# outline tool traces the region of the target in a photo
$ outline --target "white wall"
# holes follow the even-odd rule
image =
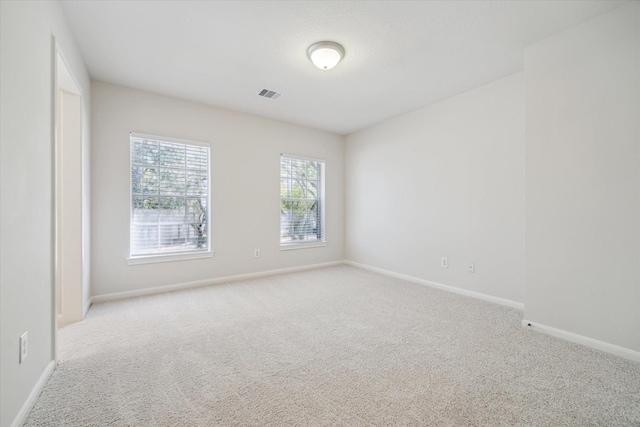
[[[525,316],[528,320],[633,350],[640,350],[640,31],[640,4],[634,2],[527,48],[525,59],[526,81],[526,213],[526,285]]]
[[[346,258],[352,261],[435,282],[522,303],[524,299],[524,98],[523,77],[520,73],[419,110],[382,123],[347,137],[345,214],[346,218]],[[466,271],[467,262],[475,262],[476,271],[473,275]],[[449,269],[440,268],[440,257],[448,257]]]
[[[343,260],[343,170],[344,144],[342,136],[172,98],[99,82],[92,81],[92,295],[99,295],[311,264]],[[133,131],[211,143],[212,162],[212,222],[211,233],[213,258],[128,266],[126,260],[129,253],[129,217],[130,207],[129,135]],[[326,247],[279,251],[279,153],[302,155],[326,160]],[[261,258],[253,258],[253,249],[261,249]],[[257,97],[255,102],[268,102]],[[272,108],[279,108],[275,101]]]
[[[13,422],[39,379],[53,359],[53,339],[55,309],[53,294],[53,184],[54,110],[53,91],[54,81],[52,35],[56,38],[72,70],[86,95],[84,101],[88,102],[89,78],[58,3],[53,1],[13,2],[1,1],[0,6],[0,130],[0,359],[0,425],[7,426]],[[20,334],[29,330],[29,355],[22,365],[18,363],[18,345]]]
[[[58,124],[61,129],[58,141],[59,188],[58,193],[58,250],[57,254],[58,262],[58,285],[60,308],[59,323],[65,324],[80,321],[84,316],[83,287],[82,242],[83,238],[82,231],[82,184],[82,98],[77,94],[59,90],[58,95]]]

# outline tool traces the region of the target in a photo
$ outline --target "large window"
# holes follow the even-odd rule
[[[209,144],[188,142],[167,138],[132,133],[130,138],[131,160],[131,208],[130,231],[130,257],[155,255],[176,254],[205,251],[209,251]]]
[[[281,246],[309,245],[325,242],[324,201],[324,173],[325,165],[323,161],[314,160],[282,155],[280,162],[280,188]]]

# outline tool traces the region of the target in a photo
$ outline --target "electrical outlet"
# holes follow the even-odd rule
[[[20,364],[24,362],[28,355],[28,331],[22,334],[20,338],[20,341],[19,345],[20,349],[19,362]]]
[[[472,262],[468,264],[468,272],[471,273],[475,273],[475,264],[476,263]]]
[[[448,268],[448,258],[444,257],[442,257],[441,260],[441,267],[444,268]]]
[[[255,249],[254,252],[254,256],[255,258],[259,258],[260,256],[260,249]]]

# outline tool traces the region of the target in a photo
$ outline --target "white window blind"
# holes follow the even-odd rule
[[[325,162],[282,155],[280,161],[280,189],[281,245],[289,245],[325,242],[324,198],[324,180]]]
[[[132,133],[130,138],[131,160],[131,209],[130,232],[130,257],[139,256],[207,251],[209,247],[209,145]]]

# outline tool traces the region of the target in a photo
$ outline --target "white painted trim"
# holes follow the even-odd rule
[[[90,297],[84,306],[83,311],[83,321],[86,316],[92,304],[91,298]]]
[[[592,348],[621,357],[630,360],[637,362],[640,362],[640,352],[580,335],[524,319],[522,321],[522,326],[533,330],[542,333]]]
[[[92,304],[115,300],[123,299],[169,292],[174,291],[202,287],[222,283],[238,281],[281,274],[289,273],[341,265],[344,261],[333,261],[324,263],[258,272],[203,280],[183,283],[136,290],[120,292],[98,295],[91,297],[89,301]]]
[[[351,261],[345,260],[345,264],[364,269],[392,277],[408,281],[462,295],[482,300],[517,309],[523,311],[524,309],[524,304],[519,302],[459,288],[452,286],[438,283],[399,273]]]
[[[58,225],[59,217],[58,213],[59,209],[58,194],[59,190],[58,167],[59,150],[58,131],[58,104],[59,100],[58,95],[58,80],[57,65],[59,48],[55,36],[52,35],[52,56],[51,60],[52,74],[52,79],[51,83],[52,93],[51,133],[53,149],[51,179],[51,203],[52,228],[51,245],[51,249],[53,254],[51,275],[52,293],[51,299],[52,311],[51,327],[52,347],[53,360],[58,361],[58,321],[59,317],[57,300],[58,294],[59,256],[58,243],[60,232]]]
[[[193,252],[183,253],[182,254],[178,253],[154,255],[138,256],[127,258],[127,265],[136,265],[154,263],[169,262],[195,259],[210,258],[214,255],[215,251],[201,251],[197,252]]]
[[[324,241],[326,242],[310,243],[287,244],[281,244],[280,249],[282,251],[313,248],[322,247],[326,247],[328,242]]]
[[[146,133],[131,131],[130,135],[135,138],[171,142],[182,144],[202,146],[207,147],[211,147],[211,143],[207,142],[196,141],[166,136],[163,136]]]
[[[27,398],[10,427],[20,427],[26,420],[37,399],[39,396],[54,370],[55,366],[55,361],[51,360],[46,367],[44,371]]]
[[[304,156],[289,154],[285,153],[281,153],[280,155],[281,157],[292,158],[300,160],[304,160],[308,161],[326,163],[326,160],[324,159],[317,158]]]

